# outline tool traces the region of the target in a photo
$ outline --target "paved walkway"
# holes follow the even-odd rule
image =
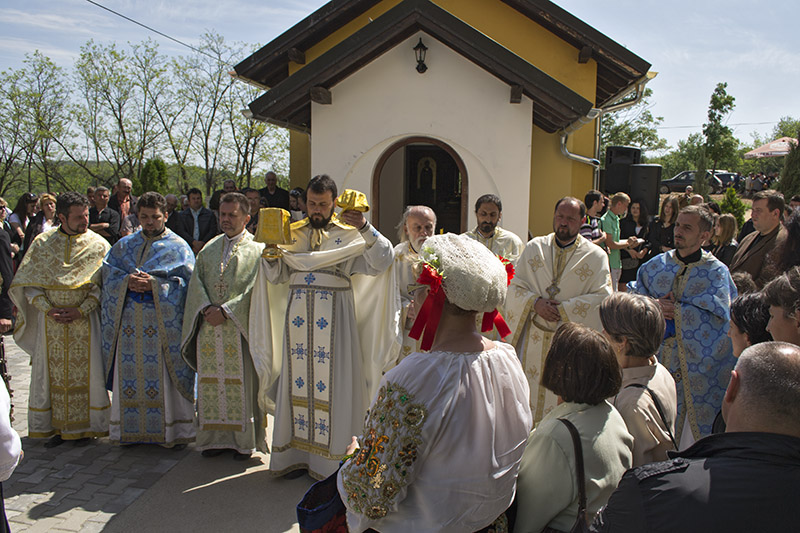
[[[27,405],[30,377],[29,357],[7,335],[4,339],[12,382],[15,421],[13,425],[22,438],[24,458],[9,480],[3,483],[6,511],[12,531],[188,531],[197,532],[226,530],[272,532],[297,531],[294,506],[313,481],[306,476],[290,481],[270,477],[266,467],[267,457],[256,453],[250,461],[236,462],[226,455],[211,459],[201,458],[192,446],[177,452],[154,445],[143,445],[123,448],[111,445],[108,439],[98,439],[84,447],[75,447],[70,441],[51,449],[44,449],[44,440],[27,439]]]

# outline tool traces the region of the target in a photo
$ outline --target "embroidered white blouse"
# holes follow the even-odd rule
[[[403,532],[468,532],[478,530],[492,523],[512,502],[518,470],[532,421],[529,405],[529,386],[513,346],[497,342],[496,348],[478,353],[413,353],[385,375],[368,414],[358,453],[342,466],[338,478],[339,492],[348,510],[349,531],[360,532],[371,527],[384,533]]]

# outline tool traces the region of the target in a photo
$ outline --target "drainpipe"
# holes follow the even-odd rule
[[[593,185],[596,190],[599,186],[600,148],[599,136],[600,138],[600,126],[603,114],[615,111],[638,104],[642,100],[646,83],[655,77],[657,73],[653,72],[648,72],[635,86],[636,95],[630,99],[600,108],[592,108],[586,116],[580,118],[560,131],[561,141],[561,151],[564,156],[572,160],[592,166],[594,170]],[[596,141],[595,158],[591,158],[571,153],[567,150],[566,146],[569,136],[586,124],[596,119],[595,132]]]

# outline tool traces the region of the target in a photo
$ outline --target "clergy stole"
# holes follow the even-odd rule
[[[349,278],[333,271],[295,272],[290,279],[289,307],[286,315],[288,367],[283,371],[288,372],[291,388],[292,447],[302,450],[326,455],[330,454],[330,421],[333,372],[332,362],[336,319],[337,301],[341,294],[352,290]]]
[[[48,371],[50,379],[50,396],[53,427],[67,432],[90,427],[89,402],[89,386],[90,326],[88,317],[81,317],[68,324],[59,323],[49,316],[45,315],[45,333]],[[54,307],[62,308],[79,307],[88,295],[90,287],[86,286],[80,289],[64,290],[45,290],[45,296]]]

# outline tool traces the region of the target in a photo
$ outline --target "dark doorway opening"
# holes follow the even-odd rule
[[[437,233],[444,232],[461,233],[466,230],[466,204],[468,189],[465,165],[456,152],[446,144],[434,139],[423,137],[413,137],[399,142],[387,149],[378,161],[373,178],[373,189],[374,209],[373,220],[384,235],[393,235],[391,228],[397,224],[404,208],[409,205],[425,205],[431,207],[437,215]]]

